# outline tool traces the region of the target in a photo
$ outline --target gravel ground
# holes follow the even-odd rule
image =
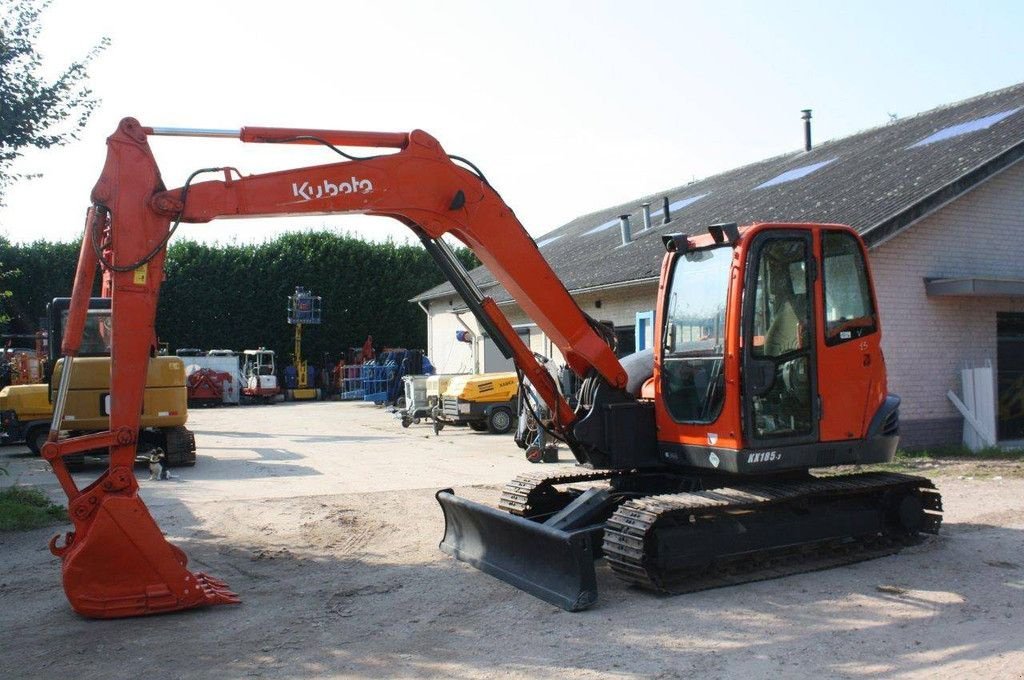
[[[191,678],[422,677],[487,678],[625,677],[860,678],[1024,678],[1024,485],[1019,464],[1005,463],[930,465],[919,471],[934,476],[947,508],[942,534],[898,555],[826,571],[676,597],[661,597],[626,587],[599,564],[600,602],[592,609],[575,615],[561,611],[443,555],[437,548],[444,524],[432,493],[447,485],[476,500],[495,503],[502,483],[530,467],[510,439],[448,428],[436,437],[427,424],[404,429],[381,410],[365,404],[327,402],[192,411],[189,427],[196,431],[200,457],[195,469],[179,469],[173,482],[150,482],[139,468],[143,497],[169,539],[189,553],[192,567],[222,578],[242,597],[242,604],[131,620],[89,621],[72,613],[61,590],[59,563],[45,547],[55,529],[0,535],[0,657],[5,678],[51,677],[100,678],[135,676]],[[0,483],[40,484],[62,499],[51,472],[19,447],[4,447],[0,456],[14,474]],[[82,484],[100,468],[78,475]]]

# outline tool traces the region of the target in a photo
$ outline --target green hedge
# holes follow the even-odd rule
[[[2,281],[3,288],[11,291],[12,295],[3,301],[3,307],[10,319],[4,332],[31,333],[40,328],[40,322],[45,324],[46,304],[55,297],[69,296],[73,281],[80,243],[56,243],[40,241],[27,245],[14,245],[5,239],[0,238],[0,270],[14,272]]]
[[[323,297],[323,325],[304,329],[303,353],[307,359],[318,362],[326,351],[334,359],[348,347],[361,346],[369,333],[373,335],[375,345],[423,348],[426,344],[426,324],[422,310],[406,300],[443,280],[443,275],[422,246],[367,242],[350,235],[318,231],[287,234],[261,244],[211,245],[178,240],[169,247],[157,319],[158,338],[173,350],[183,347],[246,349],[264,346],[275,349],[286,362],[292,354],[293,328],[286,323],[287,297],[300,285]],[[0,238],[0,261],[4,269],[20,271],[5,282],[13,295],[4,303],[10,316],[9,332],[33,332],[51,298],[70,294],[79,244],[40,242],[18,246]],[[477,263],[471,252],[463,249],[458,254],[469,268]]]

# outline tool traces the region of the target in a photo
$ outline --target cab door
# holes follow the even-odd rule
[[[821,322],[821,333],[819,341],[820,391],[823,413],[820,427],[822,441],[852,440],[863,437],[873,416],[886,397],[885,371],[880,342],[880,329],[865,252],[859,238],[852,231],[840,229],[824,229],[820,232],[822,272],[822,308],[818,315]]]
[[[812,232],[800,230],[770,229],[758,233],[749,250],[743,297],[743,361],[742,366],[743,412],[746,446],[754,448],[810,443],[818,440],[817,348],[815,326],[815,288],[816,272]]]

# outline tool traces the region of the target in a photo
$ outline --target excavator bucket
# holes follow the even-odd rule
[[[61,558],[64,589],[73,609],[81,615],[92,618],[116,618],[160,613],[205,606],[238,603],[239,599],[223,582],[201,573],[192,573],[186,568],[187,559],[183,551],[167,541],[134,488],[130,488],[121,493],[91,493],[89,488],[69,508],[77,531],[67,533],[64,546],[57,546],[57,535],[50,542],[50,551]]]
[[[445,533],[439,547],[444,552],[541,599],[569,611],[580,611],[596,603],[597,589],[594,563],[600,543],[601,525],[571,530],[563,530],[455,496],[451,489],[443,489],[435,494],[445,517]]]

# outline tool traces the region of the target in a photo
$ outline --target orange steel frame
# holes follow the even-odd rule
[[[743,283],[746,279],[750,250],[757,234],[772,230],[808,232],[812,235],[813,261],[818,269],[813,285],[813,309],[817,319],[815,345],[819,391],[826,417],[819,421],[819,442],[861,439],[865,437],[872,417],[883,403],[887,394],[886,372],[881,347],[881,326],[878,316],[878,308],[864,244],[857,233],[848,226],[836,224],[780,223],[759,223],[740,229],[741,238],[732,250],[732,268],[727,302],[724,356],[725,399],[721,414],[713,423],[688,424],[676,422],[669,413],[661,394],[662,386],[661,368],[664,345],[660,337],[656,340],[654,369],[655,409],[659,441],[702,446],[709,444],[708,435],[714,432],[718,448],[739,450],[750,446],[744,438],[741,380]],[[859,339],[829,347],[825,342],[823,276],[821,250],[822,234],[827,231],[841,231],[852,235],[858,243],[865,263],[875,316],[876,331]],[[659,288],[655,328],[657,333],[662,333],[673,264],[681,254],[669,253],[663,260]],[[712,247],[710,234],[688,238],[694,248]]]
[[[53,538],[50,549],[61,558],[64,589],[73,608],[85,616],[103,618],[142,615],[239,601],[225,584],[209,576],[188,571],[185,553],[166,541],[141,499],[133,469],[148,360],[156,354],[154,320],[171,222],[203,223],[222,217],[354,213],[392,217],[430,240],[450,234],[469,247],[561,351],[570,367],[581,376],[596,371],[610,386],[624,387],[627,376],[610,347],[592,327],[511,210],[484,180],[452,162],[436,140],[424,132],[386,133],[244,127],[236,136],[244,142],[310,144],[314,136],[333,145],[399,149],[394,154],[242,177],[232,168],[219,169],[224,178],[166,191],[147,138],[157,132],[127,117],[109,139],[106,163],[92,193],[62,348],[66,367],[78,352],[96,269],[103,265],[103,295],[112,298],[111,430],[60,441],[63,400],[72,371],[66,370],[58,390],[49,440],[42,450],[69,499],[69,511],[74,527],[60,547]],[[566,432],[576,417],[547,372],[520,339],[492,299],[483,298],[482,310],[510,344],[515,361],[551,408],[557,427]],[[109,467],[91,484],[79,490],[62,460],[71,454],[109,448]]]

